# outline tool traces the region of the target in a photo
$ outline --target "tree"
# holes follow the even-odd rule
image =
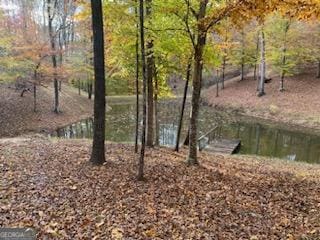
[[[197,11],[198,20],[196,36],[196,40],[193,38],[194,44],[194,59],[193,82],[192,107],[190,121],[189,144],[189,152],[187,160],[188,164],[193,165],[198,164],[197,151],[198,144],[197,133],[197,123],[199,112],[199,103],[201,91],[201,85],[203,65],[203,56],[204,48],[206,43],[207,33],[206,25],[204,24],[204,20],[206,15],[208,0],[201,0],[200,3],[198,13]],[[189,12],[189,5],[188,10]]]
[[[256,43],[256,47],[254,57],[254,77],[253,75],[254,80],[257,80],[258,75],[257,72],[258,69],[257,68],[259,57],[259,31],[256,35],[255,41]]]
[[[227,16],[234,7],[235,6],[228,6],[223,9],[220,13],[216,13],[213,9],[214,14],[207,16],[207,9],[209,1],[207,0],[200,0],[198,7],[198,11],[195,12],[194,8],[191,5],[189,0],[187,0],[186,3],[187,11],[186,16],[182,18],[185,23],[186,28],[189,33],[193,46],[194,50],[193,65],[193,88],[191,104],[191,112],[189,130],[189,151],[187,161],[189,165],[197,165],[198,163],[197,153],[198,141],[197,137],[198,135],[197,121],[198,121],[200,97],[201,93],[201,86],[203,66],[203,57],[204,51],[206,44],[207,34],[209,29],[218,23]],[[195,28],[193,34],[191,31],[189,19],[191,13],[196,19]]]
[[[265,37],[264,28],[262,27],[260,34],[260,50],[261,54],[260,65],[260,75],[259,88],[258,96],[261,97],[265,95],[265,89],[264,89],[266,77],[266,59],[265,54],[266,56],[265,43]]]
[[[245,50],[245,34],[243,28],[241,31],[241,59],[241,79],[239,80],[243,81],[245,77],[245,53],[246,55]]]
[[[51,0],[47,0],[47,5],[48,23],[49,35],[51,47],[52,54],[51,55],[52,60],[52,64],[54,71],[54,112],[58,114],[59,112],[59,90],[57,74],[57,65],[56,46],[56,38],[53,27],[54,17],[58,2],[59,1],[55,0],[52,3]]]
[[[209,0],[201,0],[198,4],[198,11],[196,11],[189,0],[185,0],[187,11],[185,16],[179,17],[185,24],[186,29],[190,36],[190,40],[192,41],[194,49],[193,80],[192,107],[190,120],[189,141],[189,151],[187,159],[188,164],[193,165],[198,164],[197,151],[198,143],[197,134],[197,122],[199,113],[199,109],[201,90],[201,85],[203,64],[203,55],[206,44],[207,34],[208,30],[219,23],[228,16],[235,22],[240,21],[238,20],[246,21],[256,15],[265,15],[273,9],[264,3],[255,1],[245,2],[241,0],[233,2],[226,1],[216,5],[210,5],[210,11],[208,11],[208,6]],[[193,34],[190,26],[189,17],[191,13],[195,20],[195,28]]]
[[[280,93],[285,91],[284,81],[286,76],[291,76],[298,72],[297,67],[299,63],[305,64],[308,54],[308,45],[304,45],[301,40],[304,36],[302,35],[308,35],[308,30],[306,22],[301,27],[300,23],[289,16],[282,16],[278,14],[273,14],[267,19],[265,31],[268,38],[267,50],[266,57],[271,67],[275,72],[279,74],[280,78],[279,87]]]
[[[135,45],[136,55],[136,83],[135,81],[136,87],[136,120],[135,139],[135,153],[138,153],[138,145],[139,127],[139,72],[140,64],[139,45],[139,23],[138,4],[138,0],[136,0],[136,2],[137,6],[135,6],[135,10],[136,24],[136,41]]]
[[[152,37],[149,35],[147,43],[146,57],[147,65],[147,119],[147,136],[146,143],[148,147],[152,147],[154,144],[154,98],[153,79],[155,74],[154,63],[154,53],[153,49],[154,45],[154,41]],[[151,21],[152,15],[152,0],[146,0],[146,16],[148,19],[149,25],[151,25],[152,19]]]
[[[220,25],[216,27],[215,31],[217,31],[221,37],[220,46],[221,51],[222,49],[222,63],[221,82],[221,88],[224,89],[225,87],[225,76],[227,64],[230,57],[230,50],[232,46],[232,41],[231,25],[230,20],[229,22],[227,18],[224,22],[223,20]]]
[[[62,34],[62,36],[66,36],[66,40],[63,40],[64,46],[64,64],[65,68],[68,68],[68,72],[71,79],[73,79],[72,83],[76,88],[78,80],[84,82],[88,95],[88,99],[92,99],[94,81],[93,77],[94,73],[93,68],[93,51],[92,47],[93,41],[92,34],[91,11],[91,7],[90,2],[85,2],[78,7],[83,10],[76,13],[78,14],[74,14],[74,18],[68,20],[67,28],[67,32]],[[68,6],[68,10],[70,8],[67,12],[73,11],[72,8]],[[75,31],[77,36],[75,39],[73,36]],[[76,82],[74,79],[78,79]],[[64,17],[64,14],[61,16]],[[70,0],[63,0],[68,1]]]
[[[175,151],[177,152],[179,151],[180,139],[183,122],[183,120],[185,109],[186,102],[188,90],[191,73],[192,68],[191,63],[192,59],[190,59],[187,67],[186,76],[186,81],[184,89],[183,99],[181,108],[180,113],[178,126],[176,143],[175,147]]]
[[[104,8],[104,14],[106,29],[108,36],[106,40],[105,50],[108,54],[108,58],[106,62],[106,69],[108,69],[107,85],[108,95],[131,94],[136,94],[137,60],[136,48],[137,38],[137,24],[135,10],[137,4],[133,1],[105,1]]]
[[[290,26],[290,22],[288,21],[285,22],[284,31],[283,47],[282,52],[282,66],[283,68],[281,72],[280,88],[280,92],[284,92],[285,91],[284,84],[284,79],[287,71],[286,70],[284,67],[286,66],[287,62],[287,36]]]
[[[300,32],[303,31],[302,33],[303,37],[299,39],[302,44],[302,45],[304,52],[306,62],[315,63],[317,68],[316,73],[316,77],[320,79],[320,26],[319,22],[310,22],[307,24],[308,25],[304,24],[299,28]]]
[[[277,33],[273,39],[277,38],[277,42],[281,42],[279,43],[283,46],[279,46],[281,50],[279,55],[279,50],[275,50],[277,51],[273,54],[273,66],[278,67],[280,71],[280,86],[279,90],[280,92],[284,92],[285,91],[284,84],[284,79],[287,74],[291,73],[292,70],[294,66],[294,64],[288,64],[288,58],[290,53],[288,50],[288,36],[291,24],[290,20],[283,18],[285,19],[278,19],[277,18],[278,22],[273,21],[272,27],[279,26],[275,28]],[[275,44],[272,46],[276,46],[279,44]],[[279,34],[281,39],[278,39]]]
[[[159,84],[158,73],[158,69],[156,65],[156,62],[154,62],[154,100],[154,109],[155,127],[155,146],[159,146],[160,144],[160,135],[159,137],[160,132],[159,113]]]
[[[256,36],[256,26],[254,20],[248,23],[244,23],[239,26],[235,26],[235,30],[233,38],[234,42],[232,49],[231,47],[230,62],[240,68],[240,81],[245,80],[246,70],[252,67],[256,68],[257,56],[257,46],[256,41],[257,43]],[[256,72],[256,69],[253,71]],[[253,75],[256,76],[256,74]]]
[[[58,1],[57,6],[57,11],[58,19],[60,27],[58,28],[62,29],[57,33],[58,37],[59,55],[59,63],[60,69],[62,68],[64,61],[64,54],[68,51],[69,47],[69,43],[74,40],[74,22],[73,18],[75,11],[76,8],[73,0],[61,0],[63,1]],[[59,85],[59,91],[61,91],[62,82],[60,78]]]
[[[106,94],[105,85],[105,71],[104,48],[104,37],[103,22],[102,5],[101,0],[91,0],[92,20],[93,37],[94,53],[94,65],[95,87],[94,110],[94,126],[93,141],[92,152],[90,161],[94,164],[99,165],[103,164],[105,161],[105,119],[106,107],[105,92]]]
[[[144,179],[144,159],[145,151],[146,139],[147,109],[147,82],[146,61],[145,42],[144,21],[144,0],[139,0],[140,24],[140,40],[141,50],[142,66],[143,88],[143,106],[142,104],[143,112],[143,122],[142,126],[141,143],[141,150],[140,154],[137,179],[140,181]]]

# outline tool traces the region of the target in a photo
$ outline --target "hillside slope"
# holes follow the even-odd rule
[[[34,114],[33,107],[33,93],[29,92],[25,93],[24,97],[20,97],[21,90],[16,90],[10,84],[0,84],[0,137],[16,136],[28,132],[44,132],[51,131],[57,128],[88,117],[92,115],[93,109],[93,101],[88,100],[85,96],[79,96],[76,90],[69,86],[63,85],[62,90],[60,93],[60,107],[61,113],[57,115],[58,114],[53,113],[53,87],[42,87],[38,88],[37,112]]]
[[[203,92],[203,95],[209,105],[218,107],[222,107],[237,110],[246,115],[257,117],[267,120],[272,120],[278,122],[310,128],[320,130],[320,79],[316,79],[313,74],[305,74],[285,79],[285,92],[279,92],[280,81],[278,77],[273,77],[272,81],[265,86],[266,95],[262,97],[257,97],[257,81],[254,81],[251,76],[240,82],[239,77],[227,82],[226,82],[224,91],[220,91],[218,99],[216,96],[216,86],[211,87]]]

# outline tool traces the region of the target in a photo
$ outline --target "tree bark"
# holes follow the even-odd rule
[[[284,85],[285,71],[286,70],[282,69],[280,83],[280,92],[284,92],[285,90]],[[283,57],[282,61],[283,67],[286,63],[286,48],[284,48],[283,53]]]
[[[92,99],[92,83],[89,75],[88,74],[87,87],[88,99]]]
[[[54,81],[54,88],[55,98],[54,111],[57,115],[60,112],[59,107],[59,90],[58,81],[56,75],[58,74],[54,73],[55,76]]]
[[[260,74],[260,78],[259,91],[258,96],[260,97],[265,95],[264,87],[265,83],[266,75],[266,67],[265,50],[265,36],[263,28],[261,31],[260,38],[260,44],[261,50],[260,48],[261,53],[261,57]]]
[[[57,62],[56,55],[55,50],[56,52],[55,36],[54,32],[53,27],[54,14],[52,14],[51,4],[52,4],[51,0],[47,0],[47,4],[48,22],[49,34],[51,49],[52,53],[51,58],[52,56],[52,62],[54,70],[54,112],[58,114],[59,112],[59,89],[57,75]],[[53,6],[54,4],[54,10],[57,3],[57,0],[55,0]]]
[[[203,66],[203,54],[204,48],[206,43],[207,31],[204,26],[204,18],[205,18],[208,0],[201,0],[198,15],[197,43],[196,43],[194,51],[194,59],[193,84],[192,103],[192,107],[190,120],[189,143],[189,151],[187,161],[189,165],[195,165],[199,164],[197,156],[198,146],[198,142],[197,135],[198,137],[197,129],[199,110],[201,91],[202,72]]]
[[[61,30],[58,35],[59,51],[59,62],[60,68],[62,68],[63,62],[63,45],[61,37]],[[60,79],[59,83],[58,88],[61,93],[62,87],[62,82]],[[63,23],[62,25],[64,28],[65,24],[65,23]]]
[[[190,135],[190,125],[188,128],[187,135],[184,141],[183,145],[185,146],[189,146],[189,141],[190,143],[189,139]]]
[[[93,89],[92,80],[89,80],[88,83],[88,87],[87,85],[88,89],[88,99],[91,100],[92,98],[92,91],[93,91],[92,87]]]
[[[222,73],[222,80],[221,78],[222,82],[221,80],[222,88],[221,86],[222,90],[225,88],[225,83],[224,85],[225,81],[225,77],[226,63],[226,56],[223,57]]]
[[[146,140],[146,129],[147,107],[147,81],[146,62],[145,45],[144,24],[144,0],[139,0],[140,20],[140,39],[141,49],[142,65],[143,87],[143,122],[142,126],[141,143],[141,150],[140,154],[138,170],[138,174],[137,178],[139,181],[144,180],[144,160]]]
[[[105,84],[105,70],[104,47],[104,39],[103,20],[102,5],[101,0],[91,0],[92,20],[93,37],[94,53],[94,63],[95,85],[94,112],[94,124],[93,141],[92,152],[90,161],[96,165],[102,165],[105,161],[105,124],[106,102],[105,97],[106,93]]]
[[[79,78],[78,81],[78,94],[81,95],[81,83]]]
[[[33,88],[34,104],[34,112],[38,111],[37,110],[37,88],[36,84],[38,83],[36,83],[38,78],[37,75],[37,70],[39,66],[40,68],[40,62],[36,67],[36,69],[34,71],[34,79]]]
[[[257,67],[258,63],[259,47],[259,33],[257,37],[256,48],[256,52],[254,70],[254,80],[257,80]]]
[[[153,39],[149,39],[147,43],[147,58],[146,56],[147,64],[147,95],[148,99],[147,104],[147,144],[148,147],[153,147],[154,143],[154,93],[153,88],[154,66],[154,62],[153,49],[154,45],[153,43]],[[151,18],[152,10],[151,8],[152,0],[146,0],[146,17]]]
[[[158,84],[158,74],[156,66],[154,66],[154,70],[155,72],[154,76],[155,80],[155,85],[154,100],[154,104],[155,122],[155,145],[158,146],[161,144],[159,143],[160,137],[160,125],[159,121],[158,106],[159,87]]]
[[[37,88],[36,83],[33,84],[33,88],[34,102],[34,112],[38,111],[37,110],[36,105],[37,107]]]
[[[244,78],[245,72],[244,74],[245,60],[245,51],[244,46],[245,48],[244,44],[245,46],[244,39],[244,32],[242,29],[241,34],[241,49],[242,47],[241,52],[241,77],[240,81],[243,81],[245,77]]]
[[[290,25],[289,21],[287,21],[285,26],[284,33],[283,51],[282,52],[283,56],[282,57],[282,68],[280,84],[280,92],[284,92],[285,91],[284,84],[285,73],[286,74],[284,67],[285,68],[287,57],[286,55],[287,51],[287,36],[290,26]]]
[[[136,29],[136,41],[135,45],[136,57],[136,76],[135,80],[136,96],[136,116],[135,143],[135,153],[138,153],[138,146],[139,128],[139,69],[140,63],[139,58],[140,60],[139,49],[139,31],[138,6],[136,6],[135,8],[136,22],[137,20]],[[136,3],[138,3],[138,0],[136,0]]]
[[[216,74],[216,97],[219,97],[219,72],[217,69]]]
[[[225,87],[225,75],[227,60],[227,51],[226,47],[223,51],[224,53],[223,57],[222,70],[222,91]],[[226,44],[228,41],[228,32],[226,32],[225,41]]]
[[[182,105],[180,113],[179,121],[177,135],[176,143],[175,147],[175,151],[177,152],[179,151],[180,139],[183,122],[183,120],[185,108],[187,96],[189,84],[191,73],[192,62],[191,64],[192,59],[190,59],[187,67],[186,80],[186,81],[184,89],[184,93],[183,98]]]

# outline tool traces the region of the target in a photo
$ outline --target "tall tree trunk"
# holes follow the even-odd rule
[[[241,70],[241,77],[240,81],[243,81],[244,79],[244,64],[242,59]]]
[[[34,112],[38,111],[37,110],[36,106],[37,104],[36,105],[37,101],[37,91],[36,93],[37,89],[36,85],[37,79],[37,70],[39,66],[40,68],[40,62],[36,67],[36,69],[34,71],[34,79],[33,88],[34,104]]]
[[[36,83],[33,84],[33,88],[34,102],[34,112],[38,111],[37,110],[36,105],[37,107],[37,90]]]
[[[219,70],[217,70],[216,73],[216,97],[219,97]]]
[[[147,43],[147,59],[146,57],[147,63],[147,98],[148,96],[147,107],[147,145],[148,147],[152,147],[154,143],[154,98],[153,100],[154,95],[153,86],[154,68],[154,64],[153,47],[154,47],[153,40],[153,39],[149,39]],[[152,0],[146,0],[146,15],[149,19],[151,18],[152,10],[151,8]]]
[[[63,62],[63,45],[61,37],[61,30],[58,35],[59,49],[59,64],[60,68],[62,68]],[[62,89],[62,82],[63,81],[59,80],[59,86],[58,86],[60,93]],[[63,26],[62,24],[63,28],[65,26],[65,22]]]
[[[244,66],[245,68],[245,51],[244,47],[245,48],[244,36],[244,32],[242,29],[241,34],[241,77],[240,81],[243,81],[245,77]]]
[[[254,80],[257,80],[257,64],[255,64],[254,67],[254,77],[253,75]]]
[[[92,19],[92,23],[94,48],[94,63],[95,85],[94,112],[94,124],[93,141],[92,152],[90,161],[94,164],[99,165],[103,164],[105,161],[105,124],[106,102],[105,97],[106,93],[105,84],[105,70],[104,47],[104,39],[103,20],[102,5],[101,0],[91,0]]]
[[[320,58],[318,61],[317,77],[318,78],[320,78]]]
[[[93,87],[92,80],[89,80],[88,85],[88,99],[91,100],[92,98]]]
[[[221,80],[222,84],[222,89],[226,88],[225,87],[225,75],[227,60],[227,55],[228,53],[226,47],[223,51],[224,55],[223,56],[222,71],[222,80],[221,78],[222,82]],[[225,42],[227,45],[228,39],[228,32],[227,30],[225,37]]]
[[[187,96],[189,83],[190,80],[192,63],[191,64],[192,59],[192,57],[189,61],[187,68],[186,79],[186,83],[185,83],[183,99],[180,114],[178,128],[176,141],[175,150],[177,152],[179,151],[180,139],[183,122],[183,120],[185,108]]]
[[[146,140],[146,129],[147,107],[147,81],[146,62],[145,45],[144,24],[144,0],[139,0],[140,20],[140,37],[142,64],[143,87],[143,123],[142,127],[141,144],[141,149],[139,161],[138,174],[137,179],[140,180],[140,181],[144,179],[144,160]]]
[[[155,64],[154,68],[155,74],[154,73],[155,83],[154,101],[154,105],[155,121],[155,145],[157,146],[161,145],[159,144],[160,136],[160,125],[159,120],[158,103],[159,91],[158,78],[158,74],[157,69]]]
[[[189,146],[190,139],[189,141],[190,135],[190,125],[188,128],[187,135],[183,143],[184,146]]]
[[[258,63],[259,47],[259,33],[257,37],[256,48],[255,60],[254,71],[254,80],[257,80],[257,67]]]
[[[136,41],[135,45],[136,57],[136,73],[135,80],[136,98],[136,113],[135,140],[135,153],[138,153],[138,146],[139,128],[139,85],[139,71],[140,63],[139,58],[140,60],[139,49],[139,23],[138,6],[135,7],[136,22],[137,20],[136,29]],[[138,4],[138,0],[136,0],[137,5]]]
[[[286,55],[287,51],[287,36],[290,26],[289,20],[288,22],[287,20],[285,24],[283,44],[283,48],[282,55],[283,53],[282,60],[282,68],[280,84],[280,92],[284,92],[285,91],[284,84],[284,80],[286,72],[285,73],[285,68],[287,57]]]
[[[285,90],[284,85],[285,71],[286,70],[282,69],[280,83],[280,87],[279,91],[282,92],[286,91]],[[283,51],[282,63],[283,67],[286,63],[286,46]]]
[[[260,48],[261,54],[261,58],[260,75],[260,80],[259,91],[258,96],[260,97],[265,95],[264,87],[265,83],[266,75],[266,67],[265,50],[265,38],[264,29],[261,30],[260,41],[261,41],[260,44],[261,50]]]
[[[198,16],[197,42],[195,46],[194,53],[193,89],[192,98],[192,107],[190,120],[189,143],[189,151],[187,161],[189,165],[197,165],[198,163],[197,152],[198,142],[197,135],[198,137],[197,129],[199,110],[201,91],[202,74],[203,64],[203,54],[204,48],[206,43],[207,31],[204,26],[204,18],[205,18],[208,0],[201,0],[200,4]]]
[[[51,10],[55,11],[56,9],[57,0],[56,0],[53,2],[54,7],[52,10],[51,7],[52,3],[51,0],[47,0],[47,5],[48,21],[49,35],[51,48],[52,54],[52,62],[54,70],[54,112],[58,114],[59,112],[59,94],[57,74],[57,65],[56,52],[55,36],[53,28],[53,22],[55,13],[54,15]]]
[[[55,101],[54,112],[58,114],[60,112],[59,107],[59,84],[57,78],[55,77],[54,81],[54,85]],[[56,72],[54,75],[56,76]]]
[[[222,80],[221,78],[222,89],[226,88],[225,87],[225,77],[226,63],[226,56],[223,57],[222,72]]]

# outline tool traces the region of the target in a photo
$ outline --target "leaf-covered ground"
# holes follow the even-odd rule
[[[280,122],[316,129],[320,132],[320,79],[315,78],[315,74],[312,70],[311,73],[302,74],[294,77],[289,77],[285,79],[285,92],[279,92],[280,80],[278,76],[272,76],[272,81],[265,85],[266,95],[260,98],[257,97],[257,83],[250,74],[244,81],[239,82],[239,77],[226,82],[225,86],[226,86],[225,90],[220,91],[220,97],[216,99],[216,85],[210,88],[204,92],[204,96],[209,104],[213,106],[220,106],[240,110],[244,115],[257,117],[278,122]]]
[[[14,84],[0,83],[0,133],[0,137],[17,136],[23,133],[32,132],[52,131],[58,128],[88,117],[92,115],[92,101],[88,100],[83,92],[82,96],[77,95],[77,90],[73,88],[63,84],[60,94],[60,109],[62,112],[58,115],[52,112],[54,100],[53,97],[53,87],[38,87],[37,113],[34,113],[33,108],[33,93],[29,92],[25,93],[24,97],[20,97],[21,90],[14,90]]]
[[[320,239],[320,166],[296,164],[245,157],[235,157],[201,154],[201,167],[188,167],[185,163],[185,150],[178,154],[164,148],[146,151],[146,182],[136,182],[135,177],[136,157],[133,153],[133,147],[128,145],[108,144],[107,158],[109,163],[102,167],[94,167],[88,163],[90,142],[86,140],[49,140],[43,137],[31,136],[24,138],[0,139],[0,169],[1,173],[0,206],[0,227],[30,226],[37,229],[39,239],[269,239]]]

